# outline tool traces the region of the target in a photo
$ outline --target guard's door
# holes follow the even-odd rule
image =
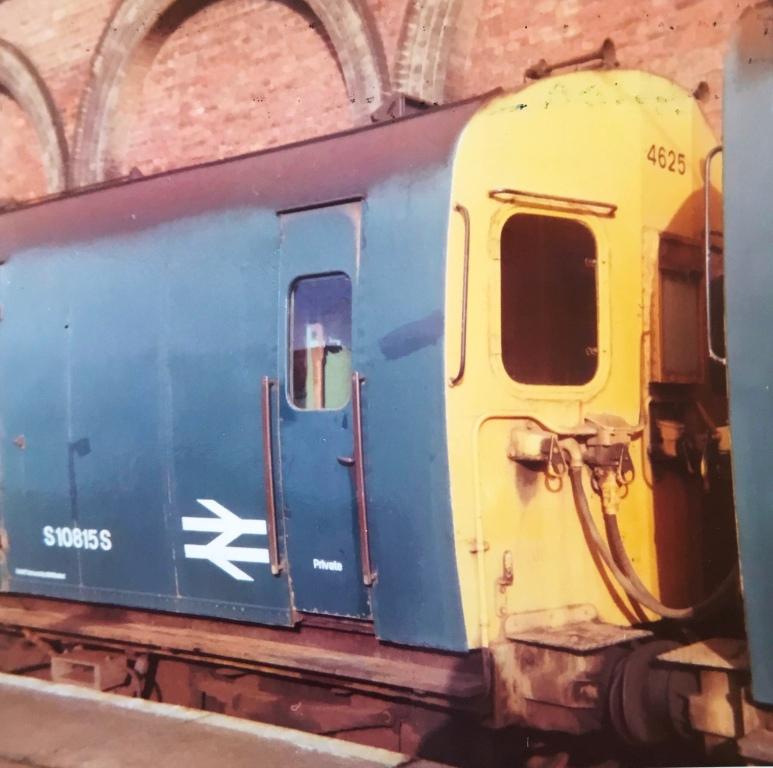
[[[360,618],[370,617],[369,595],[362,579],[361,540],[353,465],[353,416],[352,391],[353,357],[353,313],[359,273],[360,203],[346,203],[281,215],[280,292],[280,329],[279,358],[282,489],[288,561],[296,610]]]

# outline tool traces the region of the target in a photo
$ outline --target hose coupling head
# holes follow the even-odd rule
[[[585,463],[584,448],[574,437],[569,437],[559,440],[559,446],[564,454],[568,457],[570,470],[583,469]]]
[[[620,491],[621,485],[618,478],[618,473],[612,469],[604,467],[596,467],[593,472],[593,484],[601,499],[602,511],[604,515],[617,515],[621,499],[621,495]]]

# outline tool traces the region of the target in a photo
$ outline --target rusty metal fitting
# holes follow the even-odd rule
[[[616,48],[611,38],[606,38],[598,49],[589,53],[574,57],[552,64],[543,59],[526,69],[524,75],[526,79],[540,79],[548,76],[557,70],[597,62],[593,68],[605,69],[605,70],[617,68],[619,64],[616,55]]]
[[[579,442],[574,438],[565,438],[559,441],[559,445],[564,452],[569,458],[569,466],[573,469],[581,469],[584,465],[584,454],[583,449]]]
[[[614,516],[618,514],[620,501],[619,482],[618,484],[617,473],[605,468],[597,468],[594,472],[602,506],[602,511],[604,515],[610,515]]]

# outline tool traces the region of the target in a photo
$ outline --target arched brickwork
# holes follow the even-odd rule
[[[176,20],[189,16],[215,0],[122,0],[107,24],[92,61],[90,80],[81,103],[74,137],[74,155],[71,164],[71,183],[76,186],[102,181],[110,175],[113,153],[124,137],[120,135],[123,128],[114,120],[120,107],[131,103],[141,92],[143,79],[164,40],[174,29]],[[366,121],[380,107],[389,88],[385,59],[379,34],[363,0],[304,0],[306,4],[319,20],[337,57],[356,121]]]
[[[413,0],[407,8],[399,41],[394,77],[396,90],[416,100],[432,104],[443,103],[447,94],[447,84],[452,72],[465,66],[475,33],[477,18],[484,0]]]
[[[4,40],[0,40],[0,89],[5,90],[27,115],[38,137],[42,153],[42,162],[45,174],[47,190],[51,193],[61,191],[66,187],[67,171],[67,145],[61,121],[55,105],[46,85],[29,59],[17,48]]]

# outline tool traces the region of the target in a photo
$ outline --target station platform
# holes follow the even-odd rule
[[[194,768],[375,768],[379,767],[443,768],[439,764],[384,750],[270,725],[182,707],[110,694],[79,687],[0,673],[0,768],[150,768],[156,766]]]

